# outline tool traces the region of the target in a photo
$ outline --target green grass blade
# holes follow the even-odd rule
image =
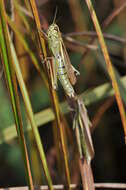
[[[0,4],[0,14],[1,20],[0,25],[0,41],[3,61],[4,67],[4,71],[6,78],[6,80],[10,97],[13,110],[15,122],[16,124],[17,133],[19,138],[20,146],[21,146],[22,154],[24,161],[26,173],[27,179],[29,186],[30,189],[33,189],[33,184],[32,177],[31,173],[29,160],[28,158],[28,154],[24,137],[23,130],[22,118],[21,117],[20,106],[18,94],[17,89],[17,85],[15,75],[12,64],[11,49],[10,51],[9,35],[7,25],[5,21],[5,14],[4,1],[1,1]]]
[[[38,150],[40,154],[40,156],[42,163],[43,167],[47,180],[49,187],[51,187],[52,183],[52,182],[48,169],[47,165],[46,158],[43,147],[40,137],[37,127],[36,123],[34,119],[34,115],[32,109],[32,108],[29,97],[26,86],[23,79],[20,67],[18,61],[15,51],[13,44],[11,42],[11,51],[13,52],[14,66],[14,67],[16,74],[19,84],[22,94],[25,105],[25,106],[27,113],[29,119],[31,124],[34,135]]]
[[[114,90],[112,88],[110,83],[106,83],[104,84],[99,86],[91,90],[89,90],[85,92],[80,95],[83,100],[85,105],[88,106],[92,105],[93,104],[103,100],[114,95]],[[37,126],[41,126],[45,124],[54,120],[55,118],[55,116],[53,110],[51,108],[47,108],[49,109],[46,109],[37,113],[34,115]],[[7,141],[11,140],[17,136],[14,125],[11,126],[2,131],[4,139],[4,141],[2,140],[0,140],[0,144],[1,144],[5,141]],[[70,110],[67,102],[64,102],[60,104],[61,109],[65,115],[66,114],[70,112]],[[126,76],[121,78],[121,81],[125,88],[126,88]],[[27,129],[27,130],[31,130],[30,125]]]

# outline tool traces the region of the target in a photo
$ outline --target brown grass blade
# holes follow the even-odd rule
[[[126,117],[124,107],[120,93],[118,85],[116,81],[115,73],[114,72],[110,58],[108,52],[103,36],[98,20],[92,4],[91,0],[85,0],[87,4],[89,11],[91,15],[92,20],[94,24],[98,37],[99,41],[104,57],[110,78],[111,79],[113,88],[115,92],[115,95],[116,99],[120,114],[124,130],[125,138],[126,141]]]
[[[76,139],[78,147],[79,155],[79,163],[81,175],[82,181],[83,189],[92,190],[94,189],[94,183],[93,176],[90,164],[92,159],[94,156],[94,150],[91,136],[90,129],[90,124],[91,124],[88,117],[87,111],[83,102],[81,98],[77,97],[74,99],[70,100],[70,104],[71,108],[75,111],[73,124],[73,128],[75,131]]]
[[[65,170],[67,182],[69,189],[69,190],[71,189],[70,186],[70,173],[68,165],[67,150],[64,139],[64,135],[63,128],[61,124],[61,116],[58,102],[58,98],[57,98],[55,90],[52,89],[51,84],[50,86],[49,84],[49,87],[52,103],[55,113],[56,120],[60,136],[60,140],[63,154],[65,166]],[[35,21],[38,33],[39,40],[40,42],[41,58],[42,59],[46,60],[47,56],[46,48],[44,38],[41,36],[39,31],[41,31],[41,25],[37,9],[36,4],[34,0],[30,0],[30,4],[31,6],[32,12],[34,16]],[[47,75],[49,80],[47,65],[45,63],[45,72]],[[50,83],[50,79],[48,82],[49,82],[50,85]]]
[[[110,25],[112,21],[124,10],[126,6],[126,2],[123,2],[120,6],[120,7],[115,8],[112,12],[104,21],[102,25],[103,27],[102,28],[104,29],[109,26],[109,23]],[[89,53],[89,49],[85,50],[83,54],[81,59],[81,63],[85,61],[84,60],[85,56]],[[95,39],[95,37],[92,37],[91,41],[90,39],[90,44],[93,44]]]
[[[79,160],[79,164],[82,178],[83,190],[94,190],[95,189],[93,177],[91,166],[92,165],[88,164],[86,160]]]

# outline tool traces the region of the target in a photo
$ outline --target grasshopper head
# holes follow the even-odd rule
[[[54,23],[50,25],[47,31],[47,35],[49,46],[53,54],[54,55],[58,54],[60,50],[61,35],[60,30],[59,32],[59,28],[57,24]]]
[[[47,35],[49,39],[50,37],[50,39],[54,37],[56,38],[57,37],[58,39],[59,35],[59,32],[60,34],[59,29],[59,28],[57,24],[54,23],[50,25],[47,31]]]

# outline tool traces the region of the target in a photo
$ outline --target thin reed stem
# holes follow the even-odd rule
[[[94,24],[98,37],[99,41],[103,54],[104,58],[106,62],[106,64],[108,71],[112,84],[113,88],[115,92],[115,95],[116,99],[120,114],[123,126],[125,137],[125,142],[126,140],[126,118],[124,106],[122,100],[119,89],[118,84],[117,84],[115,75],[112,65],[108,52],[104,39],[99,23],[94,9],[92,4],[91,0],[85,0],[87,4],[89,11],[91,15],[92,20]]]
[[[63,156],[65,164],[65,170],[67,182],[69,189],[69,190],[71,189],[70,186],[70,174],[69,170],[68,163],[67,151],[64,139],[63,126],[61,124],[61,118],[60,111],[58,103],[58,98],[57,98],[55,90],[52,89],[51,85],[50,85],[49,85],[50,95],[51,95],[52,103],[55,113],[55,114],[57,125],[59,129],[60,138],[62,150],[63,152]],[[38,37],[39,37],[41,53],[42,53],[41,59],[47,60],[45,59],[47,59],[47,55],[45,43],[44,38],[40,35],[41,25],[37,9],[36,4],[34,0],[30,0],[30,3],[31,7],[34,17],[38,33]],[[48,81],[49,83],[50,84],[49,78],[51,78],[48,75],[48,70],[46,64],[45,67],[45,71],[48,77]]]

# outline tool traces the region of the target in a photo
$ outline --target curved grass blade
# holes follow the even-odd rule
[[[30,189],[34,189],[33,186],[32,176],[31,173],[30,166],[27,149],[24,136],[23,130],[22,117],[21,119],[20,104],[17,89],[17,85],[15,75],[12,64],[12,59],[10,47],[8,31],[7,25],[5,21],[5,14],[4,1],[1,1],[0,4],[0,18],[1,16],[0,23],[0,41],[3,61],[4,67],[4,71],[6,78],[8,89],[10,96],[12,106],[15,120],[17,132],[19,139],[20,144],[22,152],[23,160],[24,160],[25,168],[27,179],[29,186]]]
[[[25,105],[25,106],[32,128],[35,139],[39,153],[40,153],[40,157],[42,162],[43,167],[47,180],[48,184],[50,189],[52,189],[52,182],[48,169],[47,165],[46,158],[43,147],[40,137],[37,127],[36,123],[34,119],[34,115],[32,109],[32,108],[29,97],[24,81],[22,75],[21,70],[19,65],[18,60],[16,56],[15,50],[13,45],[11,42],[11,50],[13,53],[13,57],[15,61],[14,63],[14,67],[16,74],[19,84],[22,94]]]
[[[99,41],[104,57],[108,71],[112,84],[113,88],[115,92],[115,96],[119,110],[121,118],[124,131],[125,139],[126,142],[126,116],[124,107],[120,93],[118,85],[116,81],[115,73],[114,72],[110,58],[108,52],[107,47],[105,43],[104,39],[99,23],[94,9],[92,4],[91,0],[85,0],[88,7],[89,11],[91,15],[92,20],[94,24],[98,37]]]
[[[103,100],[114,95],[114,92],[112,88],[110,83],[106,83],[104,84],[99,86],[91,90],[89,90],[79,95],[83,100],[85,105],[88,106]],[[37,126],[41,126],[45,124],[54,120],[55,118],[55,116],[53,110],[50,108],[48,108],[39,112],[34,115]],[[4,141],[2,140],[0,140],[0,144],[2,144],[5,140],[5,142],[11,140],[17,136],[16,132],[15,131],[15,126],[13,125],[9,126],[9,127],[2,131],[4,139]],[[66,114],[70,112],[70,109],[68,108],[68,104],[66,101],[62,103],[61,102],[60,107],[61,109],[64,114]],[[121,78],[121,82],[122,82],[125,88],[126,88],[126,76]],[[27,130],[31,130],[30,125],[27,129]]]

